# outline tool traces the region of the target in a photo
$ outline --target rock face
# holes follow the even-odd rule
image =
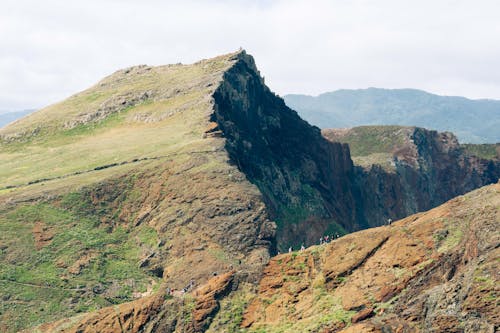
[[[214,94],[215,110],[213,117],[226,137],[226,147],[233,161],[249,180],[259,187],[271,215],[278,223],[277,243],[283,248],[292,242],[296,244],[306,241],[310,243],[329,227],[337,231],[342,228],[349,229],[356,216],[350,216],[356,212],[351,186],[353,170],[347,145],[329,142],[322,137],[319,129],[311,126],[298,117],[297,113],[289,108],[265,86],[251,57],[242,54],[241,60],[225,73],[224,81]]]
[[[364,227],[382,225],[389,219],[399,219],[414,213],[427,210],[455,197],[487,184],[494,183],[500,178],[500,160],[494,159],[490,160],[471,155],[462,148],[453,134],[447,132],[441,133],[416,127],[380,126],[367,126],[350,129],[334,130],[323,130],[324,136],[335,142],[350,143],[355,163],[355,182],[360,194],[355,200],[362,206],[360,210],[364,216],[361,220],[367,223]]]
[[[392,139],[393,144],[384,148],[390,148],[390,162],[395,170],[389,170],[372,163],[369,168],[361,168],[353,164],[346,141],[336,140],[334,131],[323,131],[324,136],[333,140],[325,140],[318,128],[311,126],[299,118],[296,112],[290,109],[266,87],[255,66],[253,58],[241,54],[241,60],[225,73],[223,82],[214,94],[215,111],[212,118],[226,139],[226,148],[232,160],[251,182],[258,186],[272,218],[278,223],[277,244],[282,252],[292,245],[296,248],[302,243],[313,244],[324,234],[349,232],[386,224],[388,219],[399,219],[414,213],[432,208],[454,197],[484,185],[496,182],[500,176],[500,161],[487,160],[466,154],[451,133],[440,133],[419,128],[391,127],[389,132],[398,131],[399,140]],[[374,138],[367,136],[364,145]]]
[[[224,138],[216,135],[211,116],[214,111],[212,96],[228,70],[247,57],[239,52],[193,64],[155,67],[136,67],[115,73],[88,90],[40,111],[5,128],[1,131],[0,200],[0,332],[11,332],[98,309],[66,330],[113,332],[127,324],[127,331],[140,331],[162,312],[167,313],[158,325],[200,332],[218,311],[217,303],[210,299],[225,293],[207,290],[202,303],[185,304],[181,312],[165,310],[162,300],[167,288],[181,290],[193,281],[196,288],[209,282],[215,272],[219,276],[237,269],[230,279],[236,283],[257,283],[263,266],[269,257],[276,229],[259,191],[229,159]],[[178,309],[182,306],[181,297],[164,303]],[[12,172],[13,164],[24,172]],[[35,122],[40,130],[32,132]],[[191,313],[191,304],[196,311]]]

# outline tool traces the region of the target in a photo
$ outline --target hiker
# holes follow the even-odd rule
[[[322,245],[323,243],[323,238],[321,235],[319,245]]]
[[[325,243],[328,243],[329,241],[329,237],[327,234],[325,237]]]
[[[300,251],[304,251],[305,249],[304,244],[302,244],[301,247]]]
[[[340,237],[338,233],[336,234],[336,238],[339,238]]]
[[[288,253],[291,253],[292,251],[292,247],[290,246],[288,250]]]
[[[387,225],[391,225],[392,221],[392,220],[390,217],[387,221]]]

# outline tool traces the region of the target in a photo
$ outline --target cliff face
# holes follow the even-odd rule
[[[500,161],[493,159],[489,160],[469,154],[459,145],[455,136],[447,132],[441,133],[416,127],[380,126],[368,126],[344,130],[324,130],[323,135],[333,141],[351,144],[355,164],[355,185],[359,190],[360,196],[355,199],[362,208],[363,216],[361,220],[367,224],[362,227],[382,225],[389,219],[399,219],[414,213],[427,210],[455,197],[487,184],[495,183],[500,178]]]
[[[240,53],[240,61],[225,73],[223,82],[214,94],[215,112],[212,118],[226,139],[226,147],[233,161],[252,183],[258,185],[273,219],[279,224],[276,241],[280,250],[285,250],[291,245],[297,248],[301,243],[314,244],[324,234],[349,232],[383,224],[389,219],[398,219],[436,206],[449,199],[484,185],[496,182],[500,176],[500,163],[467,155],[452,134],[425,130],[420,128],[390,127],[379,137],[358,135],[359,145],[368,145],[366,155],[375,148],[377,156],[390,160],[388,169],[384,160],[379,167],[377,159],[368,159],[369,167],[362,168],[353,164],[348,146],[341,143],[352,143],[348,140],[335,140],[339,137],[332,131],[324,131],[324,136],[333,140],[325,140],[318,129],[306,123],[266,87],[256,68],[252,57]],[[353,155],[354,162],[358,162],[357,155]],[[382,141],[382,150],[378,145]]]
[[[12,332],[39,324],[98,310],[97,315],[90,315],[80,324],[74,318],[75,330],[114,331],[124,324],[139,329],[156,317],[175,328],[194,330],[190,311],[177,311],[183,304],[178,294],[164,306],[165,288],[180,290],[194,282],[194,288],[206,285],[213,275],[238,270],[230,277],[239,283],[256,283],[264,263],[268,260],[275,229],[259,191],[235,165],[230,165],[224,139],[212,132],[213,95],[227,70],[240,61],[236,53],[192,64],[155,67],[140,66],[117,72],[90,89],[40,111],[5,128],[0,133],[0,295],[0,332]],[[201,303],[197,329],[207,326],[219,306],[209,289],[206,301]],[[123,304],[118,311],[123,317],[116,315],[113,305]]]
[[[252,58],[246,55],[241,55],[241,60],[225,73],[223,82],[214,94],[215,110],[213,118],[218,124],[226,139],[226,147],[233,161],[252,183],[258,185],[272,216],[278,223],[277,241],[282,250],[290,245],[298,246],[302,242],[313,243],[324,233],[351,229],[356,220],[356,208],[351,184],[353,175],[353,168],[347,145],[325,141],[318,128],[309,125],[290,109],[264,85],[263,80],[259,75]]]

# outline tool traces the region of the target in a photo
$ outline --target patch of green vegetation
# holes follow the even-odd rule
[[[394,305],[397,301],[401,295],[402,294],[398,294],[386,302],[375,303],[375,312],[379,312],[380,309],[387,310],[388,310],[392,309]]]
[[[337,276],[335,279],[337,283],[343,283],[347,281],[347,277],[343,276]]]
[[[348,143],[349,145],[352,156],[365,156],[377,153],[392,153],[394,150],[403,146],[408,138],[406,129],[409,129],[407,127],[399,126],[362,126],[351,129],[347,135],[336,138],[339,142]]]
[[[0,281],[2,285],[0,296],[6,300],[2,305],[1,320],[16,330],[47,321],[70,316],[80,312],[93,310],[112,304],[116,304],[132,300],[132,293],[143,290],[156,278],[140,268],[138,264],[141,248],[136,239],[150,246],[155,246],[156,242],[153,231],[149,227],[140,226],[132,233],[122,227],[117,227],[112,230],[101,224],[97,216],[87,216],[75,214],[72,210],[54,206],[49,203],[39,203],[21,205],[9,210],[0,212],[0,243],[5,245],[0,261]],[[49,240],[37,247],[33,232],[37,224],[39,231],[51,236],[42,236]],[[63,202],[71,202],[79,196],[70,194]]]
[[[192,316],[195,305],[195,300],[191,295],[187,294],[186,294],[183,299],[182,301],[181,316],[182,314],[181,319],[185,326],[186,325],[191,324],[193,320]]]
[[[232,258],[228,253],[221,248],[211,248],[213,249],[208,249],[208,253],[214,257],[216,259],[227,264],[237,265],[237,260],[236,258]]]
[[[243,320],[243,314],[249,303],[254,297],[252,293],[250,293],[248,286],[245,285],[235,292],[220,301],[220,309],[207,332],[219,332],[223,331],[229,333],[237,333],[246,332],[246,329],[242,329],[240,326]]]
[[[142,226],[144,227],[140,228],[137,234],[137,237],[141,244],[143,244],[153,248],[157,247],[159,240],[157,231],[153,228],[148,226]]]
[[[335,221],[334,220],[330,220],[328,223],[328,226],[324,233],[326,235],[331,235],[329,236],[336,235],[343,236],[347,234],[348,232],[339,224]]]
[[[442,253],[448,251],[453,248],[457,246],[462,240],[463,236],[463,232],[462,228],[458,223],[457,221],[446,221],[446,223],[449,227],[448,229],[448,233],[446,237],[441,243],[438,249],[438,252]]]
[[[351,323],[351,319],[355,312],[353,311],[345,311],[342,307],[340,299],[331,295],[323,288],[315,288],[313,292],[314,294],[314,299],[313,303],[314,311],[310,317],[302,318],[299,320],[290,320],[288,318],[273,325],[273,324],[262,325],[258,327],[252,327],[248,332],[260,332],[273,333],[278,332],[283,333],[306,332],[319,332],[327,328],[336,323],[342,322],[348,327]]]
[[[495,144],[461,144],[461,146],[465,152],[471,155],[486,159],[500,159],[500,143]]]

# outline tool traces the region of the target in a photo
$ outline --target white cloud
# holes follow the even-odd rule
[[[254,56],[270,88],[281,94],[293,92],[315,94],[340,88],[359,88],[371,86],[390,88],[412,87],[449,95],[462,95],[473,98],[487,97],[500,99],[500,44],[497,39],[500,34],[500,2],[491,0],[464,1],[344,0],[215,1],[105,0],[66,1],[60,0],[2,0],[0,11],[0,109],[18,109],[43,106],[61,99],[94,83],[104,76],[122,67],[145,63],[155,65],[179,62],[187,63],[235,50],[241,46]]]

